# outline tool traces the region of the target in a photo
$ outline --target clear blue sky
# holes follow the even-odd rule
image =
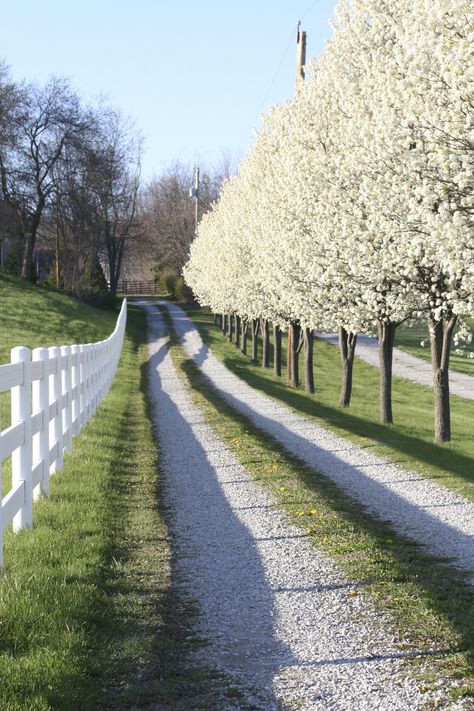
[[[308,56],[320,54],[330,33],[329,23],[337,0],[236,0],[232,3],[225,0],[85,0],[73,3],[68,0],[23,0],[16,3],[3,3],[1,15],[2,37],[0,56],[10,65],[14,79],[32,79],[44,82],[53,74],[67,77],[85,100],[104,94],[110,102],[133,120],[145,137],[144,178],[157,174],[176,160],[191,164],[197,160],[213,164],[224,151],[237,158],[248,150],[261,112],[293,95],[295,79],[295,38],[297,21],[301,19],[308,36]]]

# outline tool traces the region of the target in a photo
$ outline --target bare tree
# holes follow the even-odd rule
[[[44,88],[33,84],[17,89],[20,100],[9,108],[7,122],[13,132],[10,140],[0,145],[0,165],[2,198],[16,211],[20,226],[20,236],[24,244],[21,276],[25,279],[31,279],[34,252],[38,230],[45,207],[51,200],[55,187],[55,168],[62,155],[67,143],[76,139],[90,125],[90,117],[83,109],[79,99],[64,79],[52,78]]]
[[[156,262],[173,268],[176,272],[180,273],[189,256],[189,247],[195,235],[195,206],[189,196],[189,190],[193,182],[193,167],[176,161],[158,177],[153,178],[141,193],[139,204],[140,221],[146,243],[152,251]],[[214,169],[202,168],[199,195],[199,212],[200,216],[209,210],[213,202],[218,197],[222,183],[226,179],[235,171],[234,163],[229,155],[223,154],[220,164]]]

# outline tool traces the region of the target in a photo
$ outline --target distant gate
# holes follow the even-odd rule
[[[149,294],[156,294],[159,290],[159,281],[146,281],[126,280],[118,282],[118,292],[128,295],[136,294],[140,295]]]

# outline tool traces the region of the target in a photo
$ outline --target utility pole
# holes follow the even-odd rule
[[[306,53],[306,31],[300,31],[301,22],[298,22],[297,31],[297,54],[296,77],[296,91],[298,92],[299,87],[301,81],[304,81],[305,77]]]
[[[298,22],[297,29],[297,50],[296,73],[296,94],[297,96],[301,85],[305,78],[306,52],[306,47],[307,39],[306,32],[300,30],[301,22]],[[288,329],[287,352],[287,380],[290,384],[292,381],[293,370],[292,357],[292,350],[299,344],[293,344],[293,330],[291,324]]]

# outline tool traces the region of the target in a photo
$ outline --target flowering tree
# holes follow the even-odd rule
[[[213,279],[211,289],[215,303],[226,294],[226,307],[254,320],[261,318],[303,329],[309,354],[309,336],[315,328],[339,329],[343,374],[341,405],[349,404],[357,330],[378,329],[380,366],[380,411],[382,422],[392,422],[391,386],[393,345],[397,326],[411,317],[427,314],[430,328],[435,392],[436,439],[442,441],[450,438],[448,369],[451,338],[458,317],[473,312],[473,151],[474,13],[467,0],[454,5],[448,0],[430,0],[414,3],[403,0],[339,0],[334,27],[334,36],[318,63],[313,65],[311,79],[294,100],[270,112],[237,179],[222,195],[212,219],[202,223],[198,239],[208,243],[207,255],[200,251],[202,274],[217,238],[224,241],[226,253],[218,257],[224,284],[218,297],[219,280]],[[197,252],[192,252],[187,274],[192,278]],[[313,365],[307,358],[307,382]],[[241,278],[235,283],[236,264]]]

